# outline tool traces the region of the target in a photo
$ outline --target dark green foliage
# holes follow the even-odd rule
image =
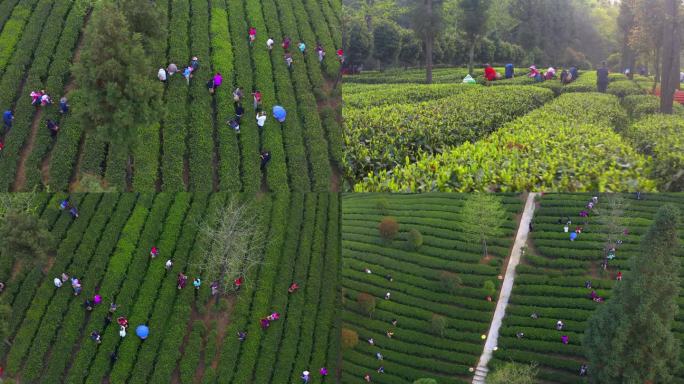
[[[139,128],[159,120],[161,86],[142,69],[151,66],[143,49],[140,35],[132,33],[121,9],[111,1],[99,2],[93,13],[87,30],[80,62],[76,64],[74,71],[78,85],[84,97],[82,106],[77,111],[85,126],[95,127],[103,139],[119,146],[130,145],[136,143]]]
[[[396,61],[400,52],[401,46],[401,31],[397,25],[393,22],[384,20],[376,24],[373,33],[373,57],[384,65],[386,66],[393,65]]]
[[[462,281],[458,274],[452,272],[446,271],[442,271],[439,276],[442,289],[445,291],[453,294],[456,293],[462,284]]]
[[[443,337],[445,332],[448,325],[448,319],[444,316],[437,314],[433,314],[431,320],[431,328],[432,332],[438,335]]]
[[[407,236],[408,244],[409,248],[413,250],[417,250],[422,246],[423,242],[423,237],[420,231],[414,228],[410,230],[409,231]]]
[[[0,238],[3,240],[0,243],[0,255],[3,257],[13,257],[17,260],[30,266],[35,266],[42,267],[47,260],[48,256],[54,249],[55,243],[55,239],[48,229],[47,223],[36,215],[24,212],[9,211],[5,214],[0,225]]]
[[[353,19],[345,30],[345,35],[343,36],[345,40],[344,44],[347,51],[347,60],[352,64],[360,64],[367,58],[371,51],[372,45],[372,38],[366,27],[362,21],[358,19]]]

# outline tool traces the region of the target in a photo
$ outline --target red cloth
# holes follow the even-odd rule
[[[492,81],[496,79],[496,72],[493,67],[490,66],[485,68],[485,77],[488,81]]]

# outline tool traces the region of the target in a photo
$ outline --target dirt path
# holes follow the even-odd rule
[[[519,225],[514,244],[508,261],[505,275],[492,321],[487,336],[486,342],[472,381],[473,384],[484,384],[486,376],[488,372],[487,364],[491,360],[494,349],[497,345],[499,333],[513,286],[515,275],[515,270],[520,261],[522,254],[522,248],[526,245],[529,232],[529,227],[534,215],[536,193],[529,193]]]
[[[81,29],[81,32],[76,45],[72,62],[72,65],[80,61],[81,54],[84,43],[84,32],[90,18],[92,9],[89,9],[83,20],[83,25]],[[54,145],[52,145],[48,150],[47,154],[44,157],[41,162],[41,177],[43,185],[47,186],[49,182],[49,169],[52,158]],[[76,87],[76,81],[72,73],[64,89],[64,95],[68,97]],[[79,144],[77,162],[74,169],[78,170],[78,165],[79,167],[83,147],[84,137],[82,136]],[[71,189],[73,182],[69,184],[69,191]],[[73,175],[79,175],[76,171]]]
[[[11,192],[15,192],[23,190],[26,178],[25,173],[26,161],[33,148],[43,114],[43,110],[41,107],[34,115],[28,139],[27,140],[22,147],[19,153],[19,158],[15,181],[11,187]]]

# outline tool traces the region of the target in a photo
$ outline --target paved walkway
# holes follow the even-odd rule
[[[515,270],[519,263],[521,255],[521,249],[527,242],[529,230],[529,225],[532,220],[534,213],[536,193],[529,193],[523,212],[522,216],[508,263],[504,279],[491,325],[487,335],[487,339],[472,382],[474,384],[484,384],[486,376],[488,372],[487,364],[491,360],[494,348],[497,347],[499,332],[505,313],[512,289],[515,277]]]

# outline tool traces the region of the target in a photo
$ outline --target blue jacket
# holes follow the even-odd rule
[[[505,78],[507,78],[508,79],[513,77],[514,73],[514,68],[513,64],[507,64],[505,67]]]
[[[3,113],[3,121],[7,123],[9,123],[12,121],[13,115],[11,111],[9,110],[8,110]]]

